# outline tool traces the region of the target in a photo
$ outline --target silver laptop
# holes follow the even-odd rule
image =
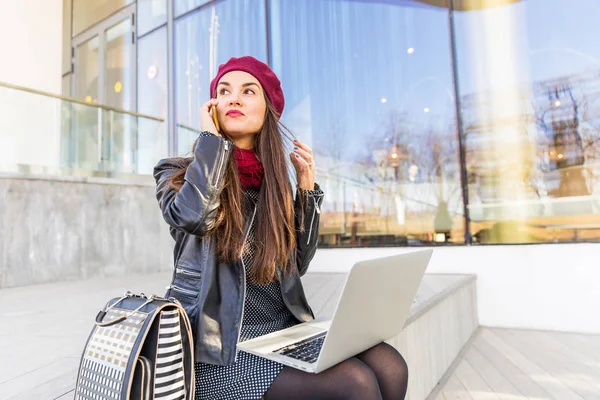
[[[357,262],[348,274],[343,290],[332,319],[320,318],[250,340],[238,343],[238,349],[298,369],[313,373],[318,373],[338,363],[397,335],[404,325],[432,254],[432,250],[421,250],[388,257],[374,259]]]

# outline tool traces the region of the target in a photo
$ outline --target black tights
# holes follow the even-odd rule
[[[408,382],[408,367],[403,357],[391,346],[385,343],[381,343],[366,351],[318,374],[308,373],[285,366],[264,396],[264,400],[276,400],[280,399],[293,400],[299,399],[330,400],[403,400],[406,394]]]

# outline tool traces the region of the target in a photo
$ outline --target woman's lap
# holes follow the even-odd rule
[[[408,369],[403,357],[390,345],[382,343],[319,374],[312,374],[288,367],[284,368],[265,394],[265,400],[287,399],[291,400],[308,398],[315,399],[381,399],[385,400],[404,399],[406,393],[408,381]]]

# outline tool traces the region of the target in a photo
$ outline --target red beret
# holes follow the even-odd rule
[[[221,78],[230,71],[243,71],[248,73],[255,77],[261,84],[267,96],[277,112],[281,115],[284,108],[284,97],[280,81],[268,65],[250,56],[245,56],[237,58],[235,57],[230,58],[226,63],[219,66],[217,74],[211,82],[210,87],[211,96],[216,98],[216,88]]]

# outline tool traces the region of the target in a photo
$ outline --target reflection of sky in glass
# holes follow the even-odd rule
[[[598,32],[597,12],[599,4],[597,0],[580,0],[573,2],[562,0],[527,0],[507,6],[477,11],[461,12],[454,12],[457,39],[456,41],[458,70],[461,93],[466,94],[487,89],[476,86],[472,78],[482,66],[479,55],[482,47],[499,40],[503,37],[490,38],[477,34],[477,19],[497,17],[507,13],[513,16],[514,24],[511,28],[518,31],[519,39],[514,54],[520,81],[526,83],[579,73],[593,69],[600,70],[600,44],[595,38]]]
[[[174,0],[173,3],[174,10],[174,14],[176,17],[181,15],[191,10],[196,7],[200,6],[207,3],[212,0]]]
[[[271,17],[273,21],[272,38],[273,67],[282,78],[287,102],[283,120],[305,140],[312,144],[321,154],[351,160],[369,155],[369,142],[373,136],[383,136],[395,115],[405,114],[404,121],[410,125],[445,127],[453,120],[452,97],[452,80],[450,64],[447,11],[441,8],[421,6],[406,6],[411,2],[373,2],[351,1],[287,1],[272,1]]]

